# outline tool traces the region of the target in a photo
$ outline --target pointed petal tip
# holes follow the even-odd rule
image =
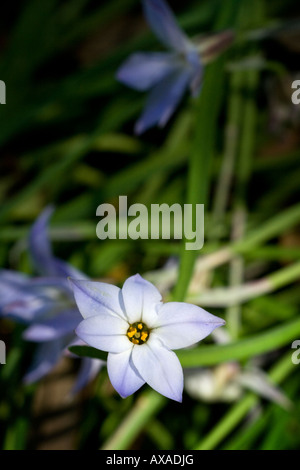
[[[210,323],[208,324],[213,325],[213,329],[212,331],[217,328],[222,327],[226,325],[226,321],[220,318],[221,319],[217,319],[217,320]]]
[[[177,402],[178,403],[182,404],[183,401],[182,392],[181,395],[176,396],[172,397],[170,395],[169,399],[171,399]]]
[[[38,219],[44,217],[42,218],[49,219],[51,217],[54,212],[56,208],[55,208],[54,204],[48,204],[42,211],[38,218]]]
[[[132,279],[138,281],[142,281],[140,280],[144,281],[144,280],[140,274],[139,273],[135,273],[137,274],[131,276]]]
[[[137,273],[133,275],[126,279],[126,284],[129,281],[133,282],[146,284],[149,285],[149,281],[148,281],[142,277],[139,273]]]

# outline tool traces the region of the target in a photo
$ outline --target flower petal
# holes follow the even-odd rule
[[[75,383],[71,391],[71,396],[81,391],[89,382],[93,380],[100,371],[103,366],[105,365],[105,361],[100,360],[96,359],[86,358],[81,359],[81,365],[78,372]]]
[[[161,394],[180,403],[182,401],[183,381],[183,372],[179,361],[175,353],[165,348],[159,340],[154,335],[149,337],[149,341],[143,345],[134,346],[132,354],[133,362],[143,379],[154,389]]]
[[[49,221],[53,213],[54,209],[52,206],[48,206],[42,213],[35,222],[32,227],[30,231],[29,238],[29,248],[33,263],[36,269],[40,274],[53,276],[56,275],[56,269],[53,262],[54,258],[48,236],[48,227]]]
[[[54,310],[55,306],[55,300],[50,299],[43,295],[34,294],[30,295],[30,290],[28,290],[28,294],[19,292],[15,297],[15,300],[9,302],[2,307],[2,312],[3,316],[9,317],[16,321],[23,323],[29,323],[48,314]]]
[[[30,326],[24,331],[23,336],[24,339],[29,341],[38,342],[50,341],[63,336],[67,334],[73,333],[76,327],[82,319],[78,310],[74,309],[75,310],[70,310],[59,313],[52,318],[47,318],[43,320],[39,320]]]
[[[103,351],[118,353],[128,350],[132,345],[126,334],[128,327],[127,322],[118,317],[110,315],[95,315],[97,316],[87,318],[80,323],[76,329],[76,333],[79,337],[81,339],[91,346]]]
[[[0,269],[0,282],[4,281],[13,283],[14,284],[18,285],[21,287],[26,286],[30,279],[26,274],[21,273],[17,271],[8,270],[4,269]]]
[[[182,52],[186,50],[190,42],[189,40],[179,26],[173,13],[167,4],[162,0],[143,0],[144,13],[149,24],[152,30],[160,41],[168,47],[177,51]]]
[[[186,89],[192,76],[192,72],[189,67],[188,69],[183,66],[167,76],[157,84],[149,94],[145,109],[135,126],[135,134],[141,134],[149,128],[155,125],[162,127],[167,123],[176,108]]]
[[[138,274],[134,275],[126,280],[122,288],[122,295],[125,309],[129,323],[131,324],[138,321],[144,321],[149,328],[157,319],[156,307],[161,301],[161,295],[154,285],[144,279]]]
[[[30,278],[18,272],[6,270],[0,270],[0,307],[1,311],[0,314],[5,314],[10,313],[6,307],[11,304],[13,305],[17,302],[22,302],[28,299],[34,298],[38,294],[34,286],[33,286]]]
[[[68,263],[62,260],[55,258],[53,258],[53,265],[55,270],[56,276],[66,278],[71,277],[75,279],[88,280],[88,277],[83,273],[72,266]]]
[[[126,316],[123,311],[120,304],[121,292],[120,288],[116,287],[116,286],[104,283],[91,281],[70,279],[77,305],[83,317],[86,318],[97,315],[112,315],[126,320]]]
[[[62,354],[63,347],[63,343],[61,339],[57,340],[43,343],[37,347],[32,363],[29,369],[24,378],[24,383],[32,383],[37,381],[49,373],[59,360]]]
[[[107,365],[109,377],[112,384],[116,391],[124,398],[130,395],[139,389],[145,382],[138,372],[132,361],[132,354],[133,346],[130,349],[119,354],[115,354],[109,353],[107,361]]]
[[[180,302],[170,302],[161,306],[158,311],[158,319],[153,331],[158,336],[165,346],[171,349],[178,349],[187,347],[193,345],[207,336],[216,328],[225,324],[224,320],[211,314],[199,307],[191,304]]]
[[[49,221],[54,211],[54,206],[48,206],[41,214],[31,228],[29,236],[29,249],[35,269],[42,275],[67,278],[67,277],[71,276],[75,278],[88,279],[85,275],[67,263],[54,257],[52,251],[48,233]]]
[[[160,53],[136,53],[131,55],[120,68],[117,73],[117,79],[121,82],[132,88],[142,91],[148,90],[149,88],[153,86],[161,80],[167,75],[174,71],[175,68],[178,67],[178,60],[176,54],[164,52]]]

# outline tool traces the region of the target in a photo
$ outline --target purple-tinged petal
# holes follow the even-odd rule
[[[190,42],[186,35],[180,28],[172,11],[166,3],[162,0],[143,0],[144,14],[152,30],[160,41],[166,46],[177,51],[182,52],[186,50],[189,46]]]
[[[9,302],[2,307],[2,312],[3,316],[9,317],[16,321],[23,323],[29,323],[48,314],[53,311],[54,301],[42,295],[36,294],[36,295],[28,293],[26,294],[22,294],[18,293],[18,296],[16,296],[14,301]]]
[[[26,285],[30,279],[27,275],[16,271],[1,269],[0,272],[0,283],[3,281],[14,283],[14,284],[22,286]]]
[[[77,279],[88,280],[88,277],[80,271],[75,268],[68,263],[62,260],[55,258],[53,260],[53,265],[55,269],[56,275],[56,276],[66,278],[71,277],[75,279],[76,278]]]
[[[53,340],[68,334],[75,332],[75,329],[78,325],[82,319],[80,313],[76,308],[72,310],[66,311],[59,313],[52,317],[44,319],[39,320],[30,326],[24,331],[23,336],[25,340],[36,342],[43,342]]]
[[[81,365],[78,372],[75,383],[71,391],[71,395],[78,393],[90,382],[95,378],[105,364],[105,361],[100,360],[96,359],[84,358],[81,361]]]
[[[55,276],[56,274],[56,269],[54,265],[53,260],[54,260],[51,247],[48,236],[48,229],[49,221],[54,211],[53,207],[49,205],[42,213],[35,222],[32,227],[30,231],[29,238],[29,248],[30,252],[35,268],[40,274],[44,275]]]
[[[24,378],[24,382],[28,384],[35,382],[39,380],[43,377],[48,374],[57,363],[62,355],[63,345],[63,341],[60,339],[44,343],[38,346],[34,356],[32,364]]]
[[[5,270],[0,270],[0,308],[4,308],[8,304],[15,301],[20,298],[29,297],[33,290],[31,284],[31,279],[25,275],[21,273],[13,271]],[[3,314],[3,310],[1,313]]]
[[[225,321],[218,317],[211,314],[199,307],[191,304],[179,302],[171,302],[163,304],[158,311],[158,318],[156,324],[152,326],[154,329],[151,334],[157,335],[164,345],[171,349],[178,349],[187,347],[193,345],[207,336],[216,328],[224,325]]]
[[[52,289],[52,292],[58,291],[59,289],[69,293],[70,289],[70,287],[68,283],[68,288],[66,290],[66,285],[65,280],[56,276],[54,277],[35,277],[29,278],[28,285],[29,286],[38,289],[39,289],[41,292],[44,287],[45,291],[48,291],[51,297],[51,293],[50,289]]]
[[[112,315],[126,320],[126,316],[120,304],[121,293],[121,289],[113,285],[104,283],[91,281],[70,279],[77,305],[83,317],[86,318],[97,315]]]
[[[118,354],[114,354],[110,353],[107,360],[107,365],[109,377],[112,384],[116,391],[120,394],[123,399],[137,391],[145,382],[138,372],[132,361],[132,354],[133,346],[128,350]]]
[[[9,316],[17,321],[28,323],[46,315],[48,316],[59,308],[65,309],[65,306],[70,304],[70,297],[72,294],[69,286],[63,279],[55,278],[28,278],[23,284],[11,281],[0,280],[0,307],[2,315]]]
[[[153,88],[149,94],[145,109],[135,126],[135,133],[139,134],[156,125],[164,127],[172,115],[187,88],[192,76],[192,71],[188,68],[181,67],[181,68],[166,77]]]
[[[150,335],[148,342],[143,345],[137,345],[133,347],[132,358],[133,362],[141,376],[152,388],[161,394],[169,398],[182,403],[183,381],[183,372],[179,361],[175,353],[164,347],[158,339]]]
[[[29,237],[29,248],[33,263],[37,271],[41,274],[47,276],[61,277],[64,278],[71,277],[83,279],[88,279],[85,275],[67,263],[54,257],[52,251],[48,233],[48,228],[50,219],[54,211],[54,207],[50,206],[45,209],[32,226]]]
[[[79,337],[81,339],[91,346],[103,351],[118,353],[128,350],[132,345],[129,339],[126,335],[128,328],[128,323],[122,319],[118,317],[110,315],[95,315],[97,316],[87,318],[80,323],[76,329],[76,333]]]
[[[9,283],[0,281],[0,307],[1,311],[0,314],[3,315],[5,314],[4,310],[5,306],[11,303],[17,299],[17,298],[22,296],[22,291],[20,294],[20,290],[15,286],[13,286]]]
[[[126,280],[122,288],[122,295],[124,303],[124,307],[127,315],[128,321],[131,324],[141,320],[146,323],[149,328],[157,319],[156,307],[160,303],[162,298],[160,293],[154,285],[144,279],[138,274],[134,275]]]
[[[167,75],[173,72],[178,66],[178,58],[176,54],[164,52],[160,53],[152,53],[136,53],[131,55],[119,69],[117,73],[117,79],[128,86],[137,90],[142,91],[148,90],[150,88],[155,85]]]

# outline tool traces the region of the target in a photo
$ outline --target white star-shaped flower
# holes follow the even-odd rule
[[[107,363],[108,372],[112,385],[123,398],[127,397],[139,389],[144,383],[148,383],[151,387],[161,394],[178,402],[182,402],[183,380],[183,373],[181,365],[176,355],[172,350],[189,347],[209,335],[215,328],[224,325],[224,321],[199,307],[188,303],[176,302],[162,303],[161,295],[155,286],[137,274],[127,279],[124,284],[122,289],[109,284],[84,280],[71,280],[77,305],[84,319],[76,329],[77,335],[90,346],[109,353]]]

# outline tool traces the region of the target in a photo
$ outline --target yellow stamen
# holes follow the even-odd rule
[[[135,345],[139,345],[143,344],[148,340],[150,332],[149,328],[144,323],[140,322],[137,322],[131,325],[130,325],[127,331],[127,336],[130,341]]]
[[[145,342],[149,335],[147,332],[143,332],[141,336],[141,340],[144,342]]]
[[[137,331],[136,328],[130,327],[127,333],[128,337],[131,338],[135,335]]]

